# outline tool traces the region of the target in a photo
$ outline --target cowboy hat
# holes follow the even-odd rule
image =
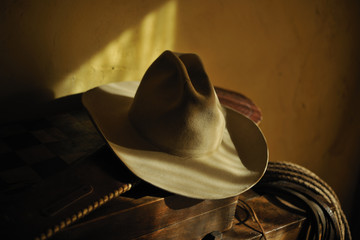
[[[261,131],[253,121],[231,109],[221,106],[212,85],[207,76],[199,57],[194,54],[182,54],[165,51],[151,64],[140,82],[135,81],[111,83],[89,90],[82,95],[82,102],[100,132],[110,147],[123,163],[136,175],[143,180],[167,191],[188,197],[200,199],[219,199],[238,195],[253,186],[264,174],[268,161],[268,148],[264,137]]]

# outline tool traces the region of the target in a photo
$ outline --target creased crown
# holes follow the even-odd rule
[[[213,87],[206,73],[199,57],[194,54],[179,54],[168,51],[164,51],[153,63],[145,73],[136,93],[128,115],[131,123],[143,137],[164,151],[173,154],[181,156],[198,156],[210,153],[216,150],[222,141],[225,125],[225,119],[217,97]]]

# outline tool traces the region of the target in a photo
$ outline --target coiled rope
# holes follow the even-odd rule
[[[287,162],[269,162],[268,168],[263,178],[253,189],[257,192],[277,196],[306,211],[310,224],[306,239],[317,240],[333,239],[348,240],[352,240],[349,225],[338,198],[334,191],[328,184],[315,174],[309,170],[296,164]]]

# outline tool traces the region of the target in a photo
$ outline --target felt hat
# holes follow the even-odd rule
[[[83,94],[82,101],[98,129],[113,151],[130,170],[141,179],[167,191],[192,198],[203,199],[219,199],[238,195],[253,186],[264,174],[268,161],[268,150],[265,138],[257,125],[251,120],[234,110],[221,106],[211,83],[198,56],[194,54],[183,54],[165,51],[153,62],[144,75],[141,82],[131,81],[112,83],[91,89]]]

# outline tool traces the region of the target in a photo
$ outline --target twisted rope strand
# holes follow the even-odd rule
[[[327,195],[332,198],[332,203],[336,209],[336,214],[340,220],[339,219],[339,223],[341,226],[343,238],[345,235],[350,239],[351,239],[351,235],[349,225],[346,217],[343,211],[339,200],[336,194],[332,188],[324,181],[314,173],[307,169],[303,167],[293,163],[285,162],[271,162],[271,167],[275,169],[280,168],[300,173],[305,173],[306,175],[311,177],[317,182],[324,186],[324,187],[331,193]]]
[[[269,162],[268,169],[261,182],[270,182],[279,180],[283,180],[295,183],[300,185],[320,195],[330,204],[335,208],[334,214],[337,220],[340,232],[340,239],[351,239],[351,235],[349,226],[345,215],[343,211],[339,200],[336,194],[332,188],[324,181],[314,173],[307,169],[303,167],[293,163],[285,162]]]
[[[127,182],[126,184],[124,184],[120,187],[100,198],[96,201],[91,204],[87,207],[83,209],[78,211],[72,215],[67,218],[66,218],[59,223],[49,228],[34,239],[35,240],[45,240],[50,238],[57,233],[84,217],[99,207],[103,205],[111,200],[128,191],[135,185]]]
[[[336,202],[340,203],[339,202],[339,200],[334,190],[324,181],[321,178],[311,171],[307,169],[306,168],[296,164],[287,162],[273,162],[270,164],[272,168],[282,168],[287,171],[297,172],[298,173],[305,176],[313,178],[315,181],[322,185],[330,192],[331,192],[331,196],[335,198]]]
[[[275,163],[275,168],[271,167],[269,170],[270,175],[275,175],[280,178],[284,178],[289,181],[297,183],[304,186],[313,191],[317,192],[327,200],[331,204],[335,207],[335,215],[337,219],[340,226],[342,240],[345,238],[345,230],[347,229],[344,223],[344,216],[346,224],[347,221],[342,209],[339,201],[335,193],[332,188],[316,175],[307,169],[298,165],[291,163],[286,163],[280,162],[282,163]],[[288,177],[285,177],[280,174],[276,175],[277,171],[279,172],[285,172]],[[282,165],[281,168],[279,168],[279,165]],[[283,169],[279,171],[276,169]],[[273,165],[273,163],[270,164]]]

